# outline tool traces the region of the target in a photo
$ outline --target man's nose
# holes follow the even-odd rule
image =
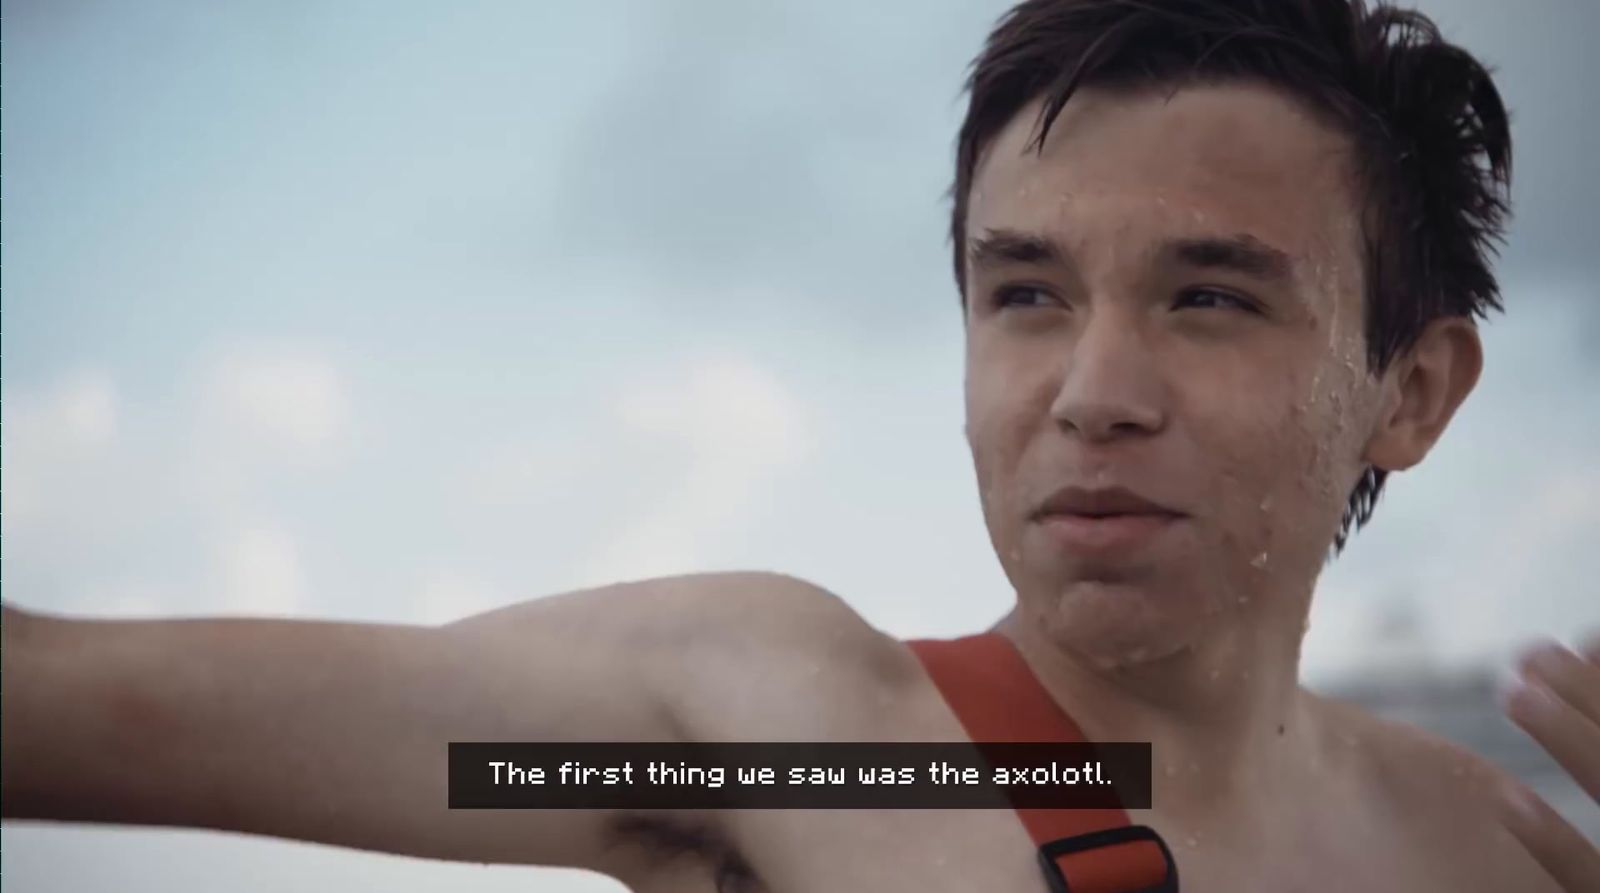
[[[1067,351],[1059,391],[1051,407],[1052,418],[1065,429],[1091,442],[1103,442],[1127,436],[1149,435],[1161,429],[1166,419],[1166,388],[1159,361],[1133,319],[1115,309],[1103,309],[1092,314]]]

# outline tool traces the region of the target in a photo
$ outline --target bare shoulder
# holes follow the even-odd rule
[[[914,680],[919,666],[904,645],[872,626],[842,598],[820,586],[782,573],[744,571],[683,575],[612,584],[522,602],[450,624],[453,634],[479,652],[537,653],[545,664],[561,667],[584,692],[587,712],[621,712],[624,704],[647,707],[669,725],[660,731],[678,740],[781,740],[783,732],[799,740],[822,740],[831,726],[817,710],[798,709],[808,703],[825,703],[836,713],[860,695],[879,700]]]
[[[672,576],[617,583],[527,600],[448,624],[463,635],[488,637],[498,633],[517,640],[533,626],[567,639],[649,652],[672,651],[685,658],[692,654],[709,656],[732,649],[784,651],[820,640],[851,644],[873,639],[875,632],[844,600],[821,587],[785,574],[749,570]]]
[[[894,659],[893,639],[873,626],[839,595],[813,583],[784,574],[761,572],[730,572],[665,579],[652,583],[663,590],[680,589],[683,607],[693,615],[696,644],[725,659],[740,659],[757,654],[781,660],[826,658],[857,663]]]
[[[690,740],[826,740],[859,732],[865,720],[877,718],[919,679],[920,665],[900,641],[870,624],[840,595],[802,579],[775,573],[740,572],[694,576],[656,583],[685,587],[682,608],[694,619],[690,629],[679,626],[683,646],[679,706]]]
[[[1460,745],[1416,727],[1376,716],[1354,705],[1318,697],[1318,706],[1325,723],[1324,752],[1344,755],[1374,822],[1430,869],[1462,878],[1460,889],[1555,891],[1549,879],[1503,824],[1501,793],[1510,776],[1503,770]]]

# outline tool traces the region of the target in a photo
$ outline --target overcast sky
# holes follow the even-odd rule
[[[5,594],[37,609],[130,616],[204,612],[431,622],[590,583],[688,570],[751,567],[788,571],[836,590],[879,626],[902,636],[963,634],[993,622],[1011,599],[983,530],[961,427],[961,329],[944,236],[961,73],[1004,3],[913,0],[849,3],[671,0],[585,3],[205,2],[4,2]],[[1488,326],[1483,383],[1425,466],[1392,479],[1375,521],[1324,575],[1307,645],[1306,677],[1319,685],[1369,664],[1372,634],[1408,612],[1420,628],[1419,654],[1450,665],[1501,661],[1531,635],[1571,636],[1599,624],[1600,259],[1591,217],[1600,200],[1593,35],[1600,32],[1600,6],[1586,0],[1424,2],[1449,35],[1493,64],[1515,118],[1517,217],[1501,269],[1508,313]],[[16,891],[390,889],[610,891],[617,885],[569,872],[453,866],[195,832],[6,828],[3,875]]]

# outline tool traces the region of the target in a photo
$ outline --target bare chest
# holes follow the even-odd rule
[[[714,860],[680,864],[634,887],[642,893],[820,893],[844,890],[869,890],[893,893],[965,893],[980,890],[1002,893],[1045,893],[1049,889],[1036,859],[1034,844],[1013,814],[996,811],[918,811],[771,811],[742,813],[736,821],[738,871]],[[1451,868],[1440,853],[1420,853],[1352,836],[1345,842],[1299,850],[1163,833],[1171,846],[1184,893],[1235,893],[1248,890],[1271,890],[1286,893],[1332,893],[1354,889],[1383,893],[1438,889],[1461,891],[1500,889],[1475,873]]]
[[[848,890],[918,893],[993,891],[1000,893],[1044,893],[1049,890],[1036,856],[1036,846],[1014,811],[1002,810],[753,810],[723,814],[719,846],[706,849],[699,858],[676,861],[634,888],[646,893],[819,893]],[[1246,890],[1318,893],[1358,889],[1380,893],[1435,889],[1476,890],[1474,874],[1457,870],[1446,854],[1419,849],[1397,822],[1357,798],[1326,796],[1326,788],[1262,793],[1282,801],[1284,821],[1269,833],[1229,827],[1198,829],[1183,826],[1156,810],[1134,812],[1129,819],[1155,828],[1171,847],[1184,893],[1231,893]],[[874,718],[829,725],[828,737],[844,740],[963,741],[964,731],[931,688],[897,700],[898,706]],[[803,730],[789,727],[780,738],[795,741]]]

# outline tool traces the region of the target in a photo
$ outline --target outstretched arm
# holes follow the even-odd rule
[[[446,758],[448,741],[669,741],[690,739],[682,708],[703,682],[703,640],[719,635],[717,617],[778,617],[762,607],[817,600],[800,581],[765,574],[722,574],[625,584],[529,602],[440,627],[269,620],[83,621],[4,612],[4,762],[0,803],[7,817],[216,828],[453,860],[576,866],[617,874],[623,871],[606,812],[454,811],[447,809]]]

